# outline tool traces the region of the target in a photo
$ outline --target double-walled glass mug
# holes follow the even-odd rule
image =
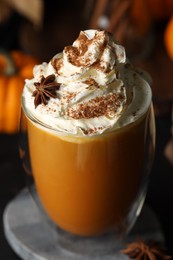
[[[29,184],[29,188],[33,196],[34,192],[38,195],[41,206],[51,222],[55,224],[59,233],[71,241],[63,240],[67,247],[73,250],[71,243],[75,244],[78,239],[84,242],[89,240],[94,241],[99,240],[104,242],[103,247],[106,243],[101,239],[109,234],[115,235],[113,242],[113,246],[117,246],[124,237],[129,233],[139,214],[145,199],[150,170],[154,154],[155,132],[154,115],[152,105],[152,100],[146,109],[135,121],[114,130],[93,136],[79,136],[62,133],[40,122],[27,111],[23,100],[20,125],[20,149],[24,155],[22,160],[26,171],[26,178]],[[94,242],[93,241],[92,246],[94,251]],[[87,251],[87,246],[83,246]]]

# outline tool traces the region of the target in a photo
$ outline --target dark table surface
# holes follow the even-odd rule
[[[170,138],[171,134],[170,132],[171,124],[171,114],[156,117],[156,129],[157,133],[156,142],[156,153],[149,186],[146,201],[152,208],[156,214],[161,224],[165,238],[166,242],[166,246],[169,254],[173,255],[173,186],[173,168],[169,162],[165,157],[163,153],[165,146]],[[5,238],[3,230],[3,224],[2,220],[4,209],[10,200],[14,198],[14,196],[18,194],[20,190],[24,188],[25,186],[24,174],[19,157],[18,150],[18,135],[8,135],[0,134],[0,143],[1,147],[0,152],[0,179],[1,177],[0,186],[0,215],[1,219],[0,226],[0,260],[19,260],[20,258],[13,252]]]

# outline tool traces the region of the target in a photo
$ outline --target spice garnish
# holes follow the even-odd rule
[[[164,249],[160,247],[159,247],[158,243],[150,241],[147,245],[144,241],[140,240],[141,241],[134,242],[127,245],[127,248],[121,251],[124,254],[128,255],[130,259],[143,260],[167,260],[172,259],[172,257],[168,255],[166,255]]]
[[[49,99],[52,98],[57,98],[57,95],[56,90],[58,90],[60,85],[59,83],[55,82],[55,75],[53,74],[50,75],[45,78],[43,75],[40,82],[35,82],[34,85],[36,89],[31,95],[35,97],[34,101],[35,109],[39,104],[43,104],[45,105],[47,104]]]

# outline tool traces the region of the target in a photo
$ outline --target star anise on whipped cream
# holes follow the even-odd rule
[[[166,255],[164,249],[160,247],[159,246],[156,242],[151,242],[145,243],[144,241],[140,240],[141,241],[133,242],[127,245],[127,248],[121,251],[124,254],[128,255],[130,259],[143,260],[167,260],[172,259],[172,257],[168,255]]]
[[[43,75],[40,82],[35,82],[34,84],[35,88],[36,88],[32,94],[33,97],[35,97],[34,100],[35,109],[38,105],[42,104],[46,105],[47,104],[49,99],[52,98],[57,98],[57,95],[56,90],[58,90],[60,85],[60,84],[55,81],[55,75],[53,74],[50,75],[45,78]]]

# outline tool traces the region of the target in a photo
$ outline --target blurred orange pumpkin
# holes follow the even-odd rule
[[[164,41],[166,49],[167,52],[169,57],[173,60],[173,15],[172,15],[166,26],[164,34]]]
[[[18,132],[18,128],[20,111],[20,101],[21,95],[23,88],[25,79],[29,79],[33,77],[32,73],[34,65],[38,62],[37,59],[31,56],[27,55],[20,51],[12,51],[9,53],[4,51],[0,51],[0,132],[6,133],[10,134]]]

